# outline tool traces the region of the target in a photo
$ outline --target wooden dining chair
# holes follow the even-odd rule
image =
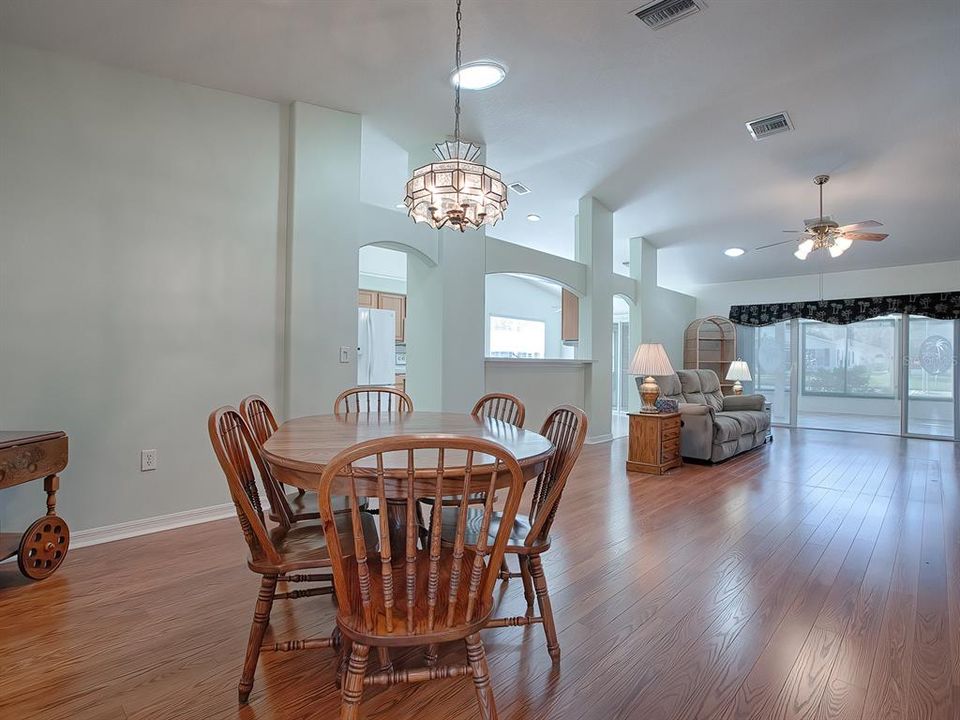
[[[260,493],[250,459],[254,441],[249,428],[239,412],[232,407],[222,407],[209,415],[208,431],[215,454],[225,475],[229,489],[249,551],[248,568],[261,576],[261,585],[257,599],[238,690],[240,703],[246,703],[252,689],[255,671],[261,651],[290,651],[332,647],[338,644],[337,636],[269,643],[264,642],[274,599],[293,599],[333,593],[331,573],[311,573],[306,571],[330,568],[330,558],[325,538],[340,533],[353,544],[355,521],[357,542],[366,543],[369,548],[376,548],[378,543],[375,519],[366,513],[336,513],[333,523],[323,523],[324,532],[317,532],[315,528],[279,525],[271,530],[266,526]],[[326,585],[277,594],[277,583],[282,582],[318,582]],[[268,476],[260,474],[265,483]],[[268,497],[272,494],[264,487]]]
[[[270,519],[288,525],[303,520],[320,518],[318,512],[308,510],[304,499],[305,491],[300,489],[288,494],[282,484],[274,480],[262,455],[263,445],[273,434],[279,426],[273,411],[262,397],[254,394],[243,399],[240,404],[240,413],[248,425],[254,444],[254,455],[265,486],[270,504]],[[269,488],[267,487],[268,479],[269,474]]]
[[[258,395],[250,395],[240,403],[240,412],[247,424],[253,440],[254,457],[263,481],[270,505],[269,519],[289,527],[296,522],[319,520],[319,512],[308,510],[304,490],[300,489],[290,493],[285,492],[283,484],[276,481],[263,455],[263,445],[277,429],[279,425],[272,411],[264,399]],[[342,498],[338,505],[338,512],[345,512],[347,508]],[[317,530],[322,532],[322,526],[317,525]],[[364,502],[363,509],[368,510]]]
[[[525,416],[525,407],[521,400],[513,395],[502,393],[490,393],[481,397],[474,406],[471,413],[474,417],[498,420],[522,428]],[[474,493],[469,499],[470,504],[483,504],[485,500],[484,493]],[[450,498],[443,498],[441,503],[445,506],[459,506],[459,496]],[[425,540],[428,541],[429,531],[421,518],[421,533]],[[425,506],[432,506],[433,498],[428,497],[420,499]]]
[[[523,473],[515,458],[500,446],[487,440],[438,436],[403,436],[371,440],[343,451],[326,465],[320,481],[320,511],[326,526],[338,605],[337,626],[351,649],[342,687],[341,720],[357,719],[364,686],[423,681],[467,675],[472,675],[483,719],[490,720],[497,717],[486,656],[479,632],[488,622],[493,605],[493,592],[510,527],[518,508],[524,484]],[[358,531],[349,547],[335,529],[331,498],[347,493],[354,522],[360,528],[358,498],[366,495],[377,498],[383,507],[389,499],[403,502],[406,509],[403,547],[392,547],[387,514],[380,513],[380,550],[371,553]],[[431,543],[419,546],[415,509],[419,497],[432,496],[438,505],[443,496],[458,492],[462,498],[482,487],[489,501],[476,511],[481,531],[476,542],[466,545],[468,507],[464,502],[455,512],[450,545],[443,545],[440,535],[441,513],[435,513]],[[365,674],[370,647],[409,647],[464,640],[468,663]],[[490,533],[494,491],[498,485],[509,489],[501,515],[501,532]]]
[[[502,421],[522,428],[525,420],[525,407],[521,400],[514,395],[503,393],[488,393],[480,398],[473,407],[471,414],[477,417],[487,417]]]
[[[365,386],[363,387],[354,387],[344,391],[337,397],[334,403],[334,414],[395,412],[413,412],[413,401],[405,392],[389,387]]]
[[[548,651],[555,662],[560,658],[560,649],[547,584],[540,557],[551,545],[550,530],[568,477],[581,451],[587,431],[587,416],[581,409],[565,404],[552,411],[541,428],[540,434],[548,438],[555,446],[555,452],[547,461],[536,481],[529,513],[526,519],[518,517],[511,521],[495,513],[488,529],[484,529],[484,520],[474,508],[468,513],[466,543],[470,545],[480,542],[485,533],[502,532],[505,522],[509,533],[506,554],[516,555],[520,566],[520,573],[499,572],[499,577],[504,580],[516,576],[522,577],[527,608],[526,616],[490,619],[486,627],[498,627],[543,624]],[[442,535],[445,546],[456,542],[456,529],[461,519],[444,507],[442,514]],[[533,616],[534,595],[539,606],[540,616]],[[428,657],[434,652],[428,649]]]

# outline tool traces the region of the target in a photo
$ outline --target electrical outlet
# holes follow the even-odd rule
[[[158,454],[156,449],[141,450],[141,472],[156,470],[158,466]]]
[[[350,350],[349,346],[341,346],[339,350],[339,363],[349,363],[350,359]]]

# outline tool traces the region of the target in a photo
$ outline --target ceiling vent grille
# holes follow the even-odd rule
[[[508,185],[508,187],[518,195],[524,195],[529,193],[532,191],[527,187],[519,182],[515,182]]]
[[[631,12],[653,30],[658,30],[676,21],[700,11],[705,8],[704,0],[659,0],[659,1],[647,4]]]
[[[773,135],[792,130],[793,126],[786,112],[782,112],[774,115],[758,119],[745,123],[748,130],[753,139],[757,141]]]

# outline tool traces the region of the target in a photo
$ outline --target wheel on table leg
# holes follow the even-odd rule
[[[37,520],[26,530],[21,540],[18,555],[18,566],[23,575],[34,580],[42,580],[55,572],[62,563],[68,551],[70,539],[69,528],[63,519],[55,515],[47,515]]]

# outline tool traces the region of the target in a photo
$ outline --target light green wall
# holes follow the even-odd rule
[[[332,411],[333,401],[341,390],[356,384],[358,236],[360,145],[360,116],[297,102],[292,105],[290,141],[289,260],[287,339],[287,415],[298,416]],[[340,363],[338,349],[342,346],[349,347],[350,363]]]
[[[227,486],[210,448],[205,422],[210,411],[254,391],[273,399],[279,395],[278,214],[281,110],[276,104],[18,47],[0,45],[0,365],[0,428],[64,429],[70,437],[70,463],[63,476],[59,507],[74,531],[228,502]],[[0,525],[18,533],[44,509],[41,483],[1,491]],[[140,449],[158,449],[159,470],[140,473]]]

